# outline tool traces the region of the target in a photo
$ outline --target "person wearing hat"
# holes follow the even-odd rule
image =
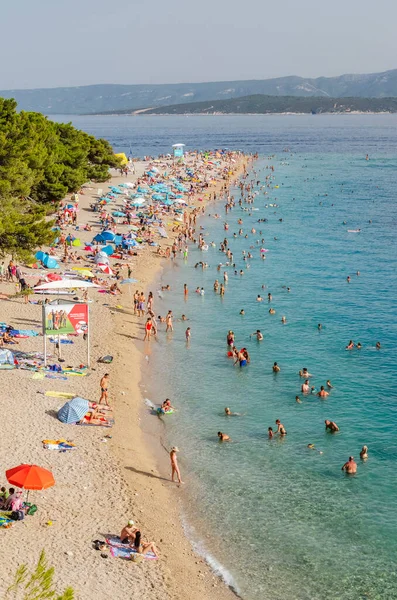
[[[172,473],[171,472],[172,481],[174,481],[175,474],[177,476],[179,485],[180,484],[182,484],[181,476],[179,466],[177,460],[177,452],[179,452],[178,448],[174,446],[174,447],[171,448],[170,453],[170,457]]]
[[[120,539],[122,544],[129,544],[133,545],[135,541],[136,535],[139,530],[138,529],[135,525],[133,520],[129,520],[127,524],[122,530],[120,534]]]

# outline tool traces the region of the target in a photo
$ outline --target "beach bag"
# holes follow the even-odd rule
[[[15,511],[12,511],[11,515],[11,519],[17,521],[23,520],[25,515],[24,512],[25,511],[19,510]]]
[[[29,507],[27,512],[26,514],[30,516],[34,515],[37,511],[38,510],[37,505],[33,504],[27,504],[25,505]]]

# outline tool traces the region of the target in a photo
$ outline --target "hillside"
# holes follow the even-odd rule
[[[340,98],[306,97],[255,95],[226,100],[189,103],[167,106],[140,111],[144,114],[233,114],[262,114],[285,113],[311,113],[315,114],[328,113],[377,112],[397,112],[397,98]]]
[[[137,85],[121,85],[105,84],[77,87],[70,87],[46,89],[12,90],[0,91],[0,96],[6,98],[16,98],[19,109],[42,112],[46,114],[91,114],[105,112],[130,112],[139,108],[227,99],[262,94],[274,96],[289,96],[339,98],[345,97],[382,98],[397,96],[397,69],[381,73],[358,75],[345,75],[334,77],[305,78],[292,76],[261,80],[179,84]]]

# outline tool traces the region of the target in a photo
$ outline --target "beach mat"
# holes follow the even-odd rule
[[[76,395],[77,394],[63,392],[55,391],[46,391],[45,394],[45,396],[57,398],[70,399],[74,398]]]
[[[115,536],[113,537],[106,538],[106,542],[109,547],[111,555],[115,558],[131,559],[131,555],[138,554],[136,550],[124,544],[122,544],[120,538]],[[158,558],[151,552],[146,553],[148,554],[141,555],[143,558],[155,560]]]

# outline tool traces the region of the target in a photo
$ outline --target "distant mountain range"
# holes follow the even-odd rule
[[[132,112],[138,109],[185,103],[221,100],[256,95],[338,98],[346,97],[383,98],[397,96],[397,68],[381,73],[358,75],[345,75],[334,77],[305,78],[293,76],[262,80],[218,82],[185,84],[125,85],[104,84],[79,87],[0,91],[0,96],[6,98],[15,98],[21,110],[38,111],[47,114],[92,114],[108,112]]]
[[[282,96],[274,96],[257,94],[234,99],[187,103],[137,111],[142,114],[247,114],[304,113],[312,114],[333,113],[372,112],[377,113],[382,112],[397,113],[397,98],[337,98]]]

